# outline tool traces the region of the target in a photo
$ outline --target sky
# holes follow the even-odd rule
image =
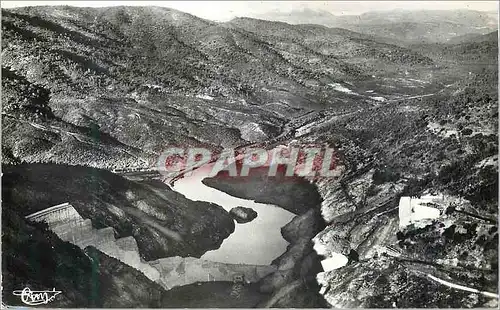
[[[437,10],[469,9],[483,11],[498,11],[498,1],[1,1],[1,6],[4,8],[23,6],[42,5],[70,5],[84,7],[99,7],[125,5],[140,6],[146,6],[151,5],[168,7],[189,13],[204,18],[219,21],[226,21],[236,17],[246,16],[250,17],[272,11],[283,11],[287,12],[293,10],[306,8],[318,10],[324,10],[336,15],[349,14],[359,14],[370,11],[391,10],[397,9],[416,10],[426,9]]]

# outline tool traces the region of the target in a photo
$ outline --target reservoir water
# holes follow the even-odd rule
[[[238,198],[203,184],[202,180],[207,177],[214,164],[208,164],[193,171],[191,175],[180,179],[175,182],[172,189],[192,200],[210,202],[221,206],[228,212],[233,208],[238,206],[249,207],[256,211],[258,214],[257,218],[248,223],[241,224],[235,223],[235,231],[227,238],[223,242],[219,249],[206,252],[201,258],[212,261],[230,263],[268,265],[276,258],[286,251],[288,243],[281,235],[281,228],[291,221],[296,215],[282,208],[270,204],[258,203],[254,201]]]

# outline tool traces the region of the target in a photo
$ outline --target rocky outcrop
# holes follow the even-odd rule
[[[247,223],[251,221],[257,217],[257,213],[254,209],[239,206],[238,207],[232,208],[229,212],[230,215],[239,223]]]
[[[315,277],[317,273],[322,271],[320,261],[321,259],[313,248],[313,244],[311,240],[324,226],[321,218],[317,209],[311,209],[303,214],[295,217],[291,222],[282,228],[282,235],[290,244],[285,253],[272,262],[277,266],[277,271],[264,278],[260,283],[260,291],[264,293],[271,293],[270,297],[262,301],[258,306],[263,307],[325,307],[326,304],[323,298],[319,293],[320,288],[317,283]]]
[[[456,270],[451,273],[443,270],[438,272],[431,266],[420,266],[418,262],[413,262],[401,260],[396,260],[391,257],[383,256],[377,258],[349,265],[343,268],[334,271],[318,274],[318,281],[324,288],[324,297],[332,307],[339,308],[408,308],[413,305],[427,305],[434,308],[456,307],[469,307],[478,303],[483,304],[488,307],[494,307],[497,302],[494,298],[486,298],[476,293],[450,288],[436,281],[434,277],[450,279],[451,276],[464,276],[470,281],[476,281],[481,277],[480,272],[466,272],[462,270]]]
[[[321,292],[330,306],[344,308],[367,307],[413,307],[417,306],[436,307],[472,307],[476,305],[490,306],[496,304],[489,294],[493,296],[497,277],[485,270],[494,270],[495,265],[488,265],[489,258],[496,257],[493,242],[497,242],[496,226],[485,217],[477,216],[478,212],[471,212],[471,203],[457,197],[424,195],[419,197],[403,196],[405,188],[399,181],[373,184],[373,170],[358,169],[359,173],[345,176],[342,181],[335,183],[325,181],[316,183],[323,198],[322,213],[329,225],[313,238],[315,250],[327,258],[324,263],[333,262],[338,255],[347,256],[348,263],[331,269],[327,268],[318,274],[317,279],[321,286]],[[470,291],[457,289],[471,284]],[[480,222],[472,224],[475,216]],[[483,290],[488,292],[479,294]]]

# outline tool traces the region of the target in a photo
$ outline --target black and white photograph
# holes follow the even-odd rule
[[[498,308],[498,203],[499,199],[498,166],[498,1],[1,1],[1,263],[2,309],[69,308]]]

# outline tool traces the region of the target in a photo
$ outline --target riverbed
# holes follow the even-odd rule
[[[227,238],[223,242],[219,249],[206,252],[201,258],[207,260],[219,262],[238,264],[269,265],[275,259],[285,252],[289,243],[285,240],[281,234],[281,228],[291,221],[296,215],[280,207],[274,205],[262,203],[258,203],[252,200],[238,198],[213,188],[209,187],[202,183],[202,180],[207,177],[214,164],[212,163],[204,166],[193,171],[190,175],[178,180],[173,184],[172,189],[182,194],[187,198],[193,200],[214,203],[221,206],[228,212],[233,208],[239,206],[251,208],[257,212],[257,218],[250,222],[242,224],[235,223],[235,231]]]

